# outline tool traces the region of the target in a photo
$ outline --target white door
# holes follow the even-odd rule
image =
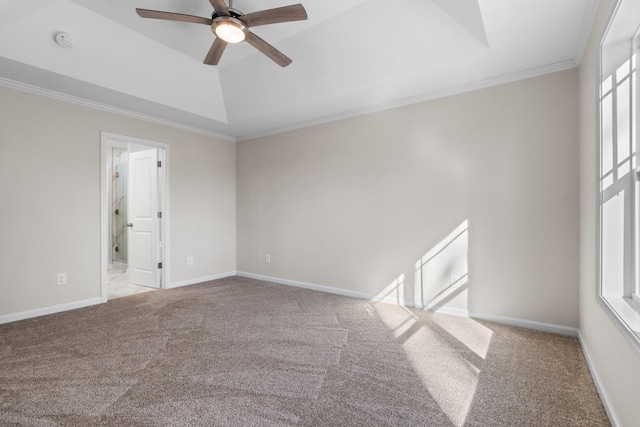
[[[147,150],[129,153],[128,216],[128,262],[129,282],[150,287],[159,288],[159,236],[158,169],[158,154],[156,149]]]

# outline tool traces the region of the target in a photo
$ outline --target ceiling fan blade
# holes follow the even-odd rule
[[[230,14],[227,6],[224,1],[225,0],[209,0],[214,9],[218,16],[230,16]]]
[[[204,61],[204,64],[213,65],[218,65],[220,59],[228,43],[220,38],[216,38],[209,51]]]
[[[289,6],[281,7],[243,15],[238,18],[248,26],[246,27],[253,27],[263,25],[286,22],[305,20],[307,19],[307,14],[305,8],[300,4],[297,4]]]
[[[174,21],[196,23],[208,25],[212,25],[212,19],[208,18],[204,18],[196,16],[176,13],[151,10],[136,8],[138,15],[144,18],[160,19]]]
[[[246,37],[246,41],[257,49],[275,62],[283,68],[287,66],[293,61],[285,55],[274,47],[253,33],[249,31]]]

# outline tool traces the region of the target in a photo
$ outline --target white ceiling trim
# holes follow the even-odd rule
[[[289,126],[276,128],[263,132],[236,137],[229,135],[197,127],[190,126],[149,115],[144,114],[73,96],[12,80],[0,77],[0,86],[6,87],[78,105],[145,121],[216,138],[232,142],[244,141],[341,120],[428,101],[518,81],[575,68],[579,65],[571,59],[559,63],[482,81],[454,87],[439,91],[419,95],[348,112],[327,116],[314,120],[297,123]]]
[[[284,127],[274,129],[267,131],[249,135],[240,136],[235,139],[238,141],[245,141],[262,137],[336,121],[405,106],[469,92],[527,79],[576,68],[578,64],[572,60],[567,60],[562,62],[519,72],[482,81],[458,86],[434,92],[432,92],[360,109],[320,118],[315,120],[307,121]]]
[[[43,96],[65,102],[120,115],[170,127],[212,137],[232,142],[236,142],[237,138],[232,136],[197,127],[190,126],[177,122],[171,121],[157,117],[136,112],[66,94],[35,86],[5,78],[0,77],[0,86],[18,90],[25,92]]]

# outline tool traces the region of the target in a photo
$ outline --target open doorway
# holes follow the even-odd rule
[[[103,303],[113,298],[164,288],[168,278],[168,226],[169,222],[168,199],[168,145],[155,142],[103,132],[101,136],[101,294]]]

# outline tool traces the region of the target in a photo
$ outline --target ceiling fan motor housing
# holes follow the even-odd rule
[[[236,19],[244,15],[244,13],[234,8],[228,8],[229,13],[231,17],[236,18]],[[221,16],[214,10],[213,14],[212,15],[212,19],[215,19]]]

